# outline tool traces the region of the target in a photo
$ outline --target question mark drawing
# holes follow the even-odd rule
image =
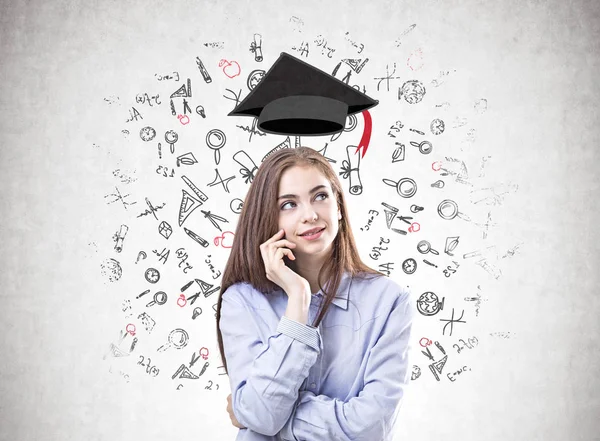
[[[136,265],[139,261],[141,257],[142,260],[147,258],[147,254],[143,251],[140,251],[138,254],[137,260],[136,261]]]

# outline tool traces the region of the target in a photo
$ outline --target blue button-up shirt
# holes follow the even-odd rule
[[[246,283],[237,283],[229,287],[222,295],[221,318],[219,324],[222,335],[231,389],[232,408],[237,421],[247,429],[239,429],[236,441],[273,440],[305,440],[316,441],[349,440],[388,441],[393,438],[393,429],[412,370],[409,364],[412,323],[416,310],[410,291],[387,277],[369,275],[372,279],[352,277],[346,271],[337,294],[319,327],[311,327],[323,298],[322,290],[311,296],[308,325],[284,317],[288,297],[282,289],[266,295]]]

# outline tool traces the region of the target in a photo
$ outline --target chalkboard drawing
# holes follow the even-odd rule
[[[291,143],[290,137],[288,135],[284,141],[271,150],[262,158],[261,162],[262,162],[270,155],[275,152],[284,148],[292,148]]]
[[[382,205],[385,207],[384,211],[386,218],[386,224],[387,228],[399,234],[406,235],[407,231],[394,228],[392,226],[393,221],[397,216],[399,220],[404,222],[412,227],[414,223],[411,224],[412,217],[399,216],[398,215],[398,210],[397,208],[386,203],[382,201]]]
[[[119,232],[115,234],[113,238],[116,241],[114,249],[118,252],[120,253],[122,251],[124,239],[128,231],[128,226],[123,224],[120,228]]]
[[[169,238],[173,231],[171,226],[166,221],[162,221],[159,225],[158,230],[161,235],[166,239],[170,239]]]
[[[420,81],[416,80],[409,80],[404,83],[399,89],[398,93],[398,97],[399,101],[403,96],[407,103],[411,104],[415,104],[421,102],[426,93],[426,89]]]
[[[242,167],[239,171],[247,184],[252,182],[258,169],[258,167],[246,152],[242,150],[240,150],[233,155],[233,159]]]
[[[421,370],[419,366],[415,365],[413,365],[412,368],[411,376],[411,380],[413,381],[417,379],[421,376]]]
[[[206,298],[216,292],[220,291],[220,286],[214,287],[214,285],[207,283],[200,279],[193,279],[200,287],[201,291],[187,298],[188,301],[191,301],[192,306],[196,300],[201,293]],[[189,283],[185,288],[187,289],[189,287]]]
[[[336,163],[337,161],[333,159],[326,156],[326,152],[328,144],[329,143],[325,143],[325,146],[320,150],[317,151],[320,153],[321,153],[321,155],[331,163]]]
[[[363,68],[369,60],[368,58],[364,59],[343,59],[337,64],[332,73],[332,76],[336,77],[339,69],[343,63],[350,67],[344,76],[341,81],[347,84],[349,84],[352,72],[359,73]]]
[[[241,68],[237,61],[229,61],[225,59],[221,59],[219,62],[219,67],[221,67],[225,75],[229,78],[234,78],[241,74]]]
[[[149,126],[145,127],[140,130],[140,137],[143,141],[147,142],[150,141],[155,138],[156,134],[156,133],[155,129]]]
[[[395,142],[395,144],[399,146],[396,148],[392,154],[392,163],[402,161],[406,160],[405,159],[405,145],[401,143]]]
[[[384,210],[386,221],[386,225],[388,229],[392,229],[392,224],[394,219],[398,213],[399,210],[395,207],[388,204],[382,201],[382,205],[386,208]]]
[[[442,371],[447,361],[448,356],[446,354],[443,358],[429,365],[429,367],[432,373],[438,382],[439,381],[440,381],[438,374],[442,375]]]
[[[459,242],[459,236],[455,236],[457,237],[447,237],[446,240],[445,248],[444,252],[450,256],[454,256],[455,255],[451,252],[458,246]]]
[[[101,269],[102,275],[108,278],[108,281],[113,282],[117,281],[121,278],[122,274],[122,269],[119,262],[115,259],[109,258],[104,261],[101,265]]]
[[[118,344],[111,342],[108,353],[103,356],[103,361],[109,354],[113,357],[122,357],[129,356],[133,350],[138,340],[135,336],[129,350],[130,351],[126,351],[121,349],[121,345],[125,338],[130,333],[121,331],[120,332],[120,336]]]
[[[229,190],[228,185],[230,180],[235,179],[235,176],[231,176],[227,178],[223,179],[220,175],[218,169],[215,169],[215,171],[216,175],[214,180],[209,184],[206,184],[210,187],[214,186],[218,184],[221,184],[226,192],[229,193]]]
[[[209,244],[210,243],[198,235],[194,232],[184,227],[184,230],[187,235],[201,245],[206,248]]]
[[[178,378],[185,379],[199,379],[199,376],[193,373],[185,364],[181,364],[180,366],[172,377],[172,379]]]
[[[260,34],[255,33],[253,41],[250,46],[250,52],[254,53],[256,62],[262,62],[263,60],[262,47],[262,35]]]
[[[214,226],[220,231],[222,232],[222,230],[220,226],[217,222],[217,220],[223,222],[228,223],[229,221],[222,217],[211,213],[210,211],[201,210],[201,211],[204,215],[204,217],[209,219]]]
[[[224,248],[232,248],[234,239],[234,233],[230,231],[224,231],[221,236],[219,236],[215,237],[213,241],[215,245],[216,246],[220,246]]]
[[[190,368],[192,368],[196,362],[200,359],[200,355],[196,355],[196,353],[193,353],[188,367],[182,363],[178,369],[172,377],[173,380],[177,377],[185,379],[197,379],[204,374],[205,371],[209,364],[208,362],[205,363],[199,375],[197,375],[191,372]],[[203,357],[205,360],[207,358]]]
[[[421,294],[416,303],[417,309],[422,315],[427,316],[432,316],[436,314],[443,309],[445,297],[440,301],[438,296],[432,292],[425,292]]]
[[[212,80],[209,74],[204,65],[199,57],[196,57],[196,60],[197,66],[203,78],[206,83],[210,83],[213,81]]]
[[[347,116],[362,112],[365,124],[362,137],[354,153],[361,151],[363,158],[368,148],[371,135],[371,117],[367,109],[377,106],[378,102],[329,74],[283,51],[260,82],[228,116],[251,116],[257,119],[258,128],[265,133],[299,136],[318,136],[332,134],[343,131]]]
[[[218,129],[212,129],[207,133],[205,141],[207,145],[210,149],[214,150],[214,158],[216,165],[219,165],[221,157],[220,149],[224,147],[226,143],[226,138],[225,134],[222,130]]]
[[[204,203],[196,199],[192,196],[184,189],[182,191],[182,199],[180,205],[178,220],[179,226],[182,226],[187,217],[198,207]]]
[[[106,198],[112,196],[115,198],[113,200],[107,203],[107,204],[111,204],[117,201],[121,201],[125,209],[127,209],[127,205],[133,205],[137,203],[138,202],[126,202],[125,199],[131,195],[127,194],[123,196],[120,192],[117,186],[116,188],[115,186],[116,192],[108,195],[105,195],[104,198]]]
[[[170,150],[173,155],[174,152],[174,146],[178,139],[178,135],[175,131],[171,130],[170,130],[165,133],[165,140],[170,146]]]
[[[342,160],[342,172],[339,173],[343,179],[349,178],[349,193],[352,195],[360,195],[363,189],[360,177],[360,156],[355,155],[351,155],[350,150],[354,149],[357,147],[350,145],[346,148],[348,160]]]
[[[162,291],[159,291],[154,294],[153,300],[146,304],[146,307],[150,307],[156,304],[160,305],[164,305],[167,301],[168,297],[166,293]]]
[[[157,283],[160,279],[160,273],[157,269],[153,268],[148,268],[145,273],[145,278],[148,282],[153,284]]]
[[[191,97],[191,81],[189,78],[188,81],[187,86],[186,84],[180,85],[182,86],[170,95],[170,98],[183,97]]]
[[[426,140],[419,143],[418,143],[414,141],[410,141],[411,146],[415,147],[419,147],[418,148],[421,154],[430,154],[433,149],[432,143]]]
[[[430,124],[430,129],[433,135],[439,135],[444,132],[445,128],[445,124],[444,124],[443,120],[435,118]]]
[[[178,156],[176,161],[177,167],[179,167],[183,164],[184,165],[192,165],[198,163],[197,159],[195,157],[192,152],[189,152],[182,155]]]
[[[451,220],[458,216],[460,218],[467,221],[471,221],[469,217],[463,213],[459,212],[457,203],[452,200],[447,199],[440,202],[437,209],[438,213],[440,217],[446,220]]]
[[[265,71],[261,69],[259,69],[252,71],[249,75],[247,81],[247,86],[249,90],[253,90],[263,78],[265,74]]]
[[[192,319],[195,320],[198,316],[202,314],[202,309],[199,307],[195,307],[192,314]]]
[[[403,261],[402,266],[403,271],[407,274],[412,274],[416,271],[417,267],[417,263],[415,259],[411,258],[407,258],[407,259]]]
[[[173,347],[177,349],[181,349],[188,345],[189,338],[188,334],[184,329],[176,328],[170,332],[166,343],[157,349],[157,352],[162,352],[167,350],[168,348]]]
[[[454,308],[452,308],[452,314],[450,319],[440,319],[440,321],[444,321],[448,322],[444,325],[443,330],[443,335],[445,335],[445,330],[448,325],[450,325],[450,336],[452,336],[453,327],[454,323],[466,323],[466,322],[462,320],[464,313],[464,309],[461,313],[460,317],[457,319],[454,318]]]
[[[151,333],[156,323],[154,319],[151,318],[146,312],[142,312],[142,313],[138,315],[138,320],[139,318],[141,322],[145,329],[148,333]]]
[[[387,185],[391,186],[396,188],[397,192],[400,196],[404,198],[408,198],[413,197],[417,190],[416,182],[412,179],[407,177],[399,180],[397,182],[390,179],[385,178],[381,180]]]
[[[230,203],[230,209],[236,214],[240,214],[243,208],[243,200],[239,198],[234,198]]]
[[[431,246],[429,242],[425,240],[421,240],[417,245],[417,250],[422,254],[433,253],[431,254],[439,255],[439,252],[436,250],[431,248]]]

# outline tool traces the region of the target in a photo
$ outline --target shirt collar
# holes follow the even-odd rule
[[[336,295],[333,299],[331,303],[345,310],[348,310],[349,295],[352,279],[350,272],[344,271],[341,278],[339,287]],[[320,290],[315,296],[322,298],[324,293]]]

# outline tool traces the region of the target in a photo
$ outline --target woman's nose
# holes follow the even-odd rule
[[[312,222],[317,220],[318,216],[318,215],[314,209],[310,206],[309,206],[303,211],[302,215],[302,219],[303,221]]]

